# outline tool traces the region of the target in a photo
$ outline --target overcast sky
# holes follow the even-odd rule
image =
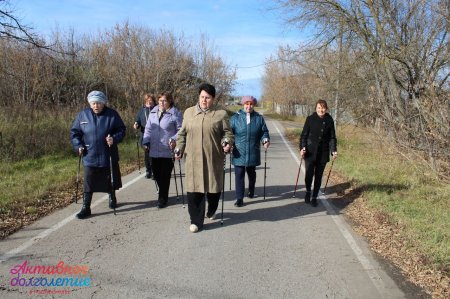
[[[76,33],[94,32],[112,28],[116,24],[123,24],[126,20],[131,24],[143,26],[153,29],[163,28],[171,30],[177,33],[183,33],[187,38],[198,39],[201,34],[206,34],[216,47],[220,56],[231,66],[236,66],[238,78],[237,94],[250,94],[258,97],[261,93],[259,80],[263,73],[265,59],[274,54],[279,45],[298,44],[303,36],[299,31],[286,26],[281,11],[272,9],[275,3],[269,0],[148,0],[117,1],[113,0],[19,0],[11,2],[15,7],[15,14],[26,24],[35,28],[38,34],[47,34],[57,27],[62,30],[73,28]]]

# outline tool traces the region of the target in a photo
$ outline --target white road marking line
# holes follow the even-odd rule
[[[65,225],[75,219],[75,216],[78,212],[69,216],[57,223],[51,227],[40,233],[36,236],[32,238],[25,242],[21,245],[16,248],[11,250],[4,254],[0,256],[0,263],[2,263],[13,257],[17,255],[31,246],[38,241],[45,238]],[[119,193],[122,190],[130,186],[143,177],[146,174],[142,174],[122,186],[123,187],[115,192]],[[108,195],[106,195],[101,198],[91,205],[92,208],[96,206],[108,198]]]

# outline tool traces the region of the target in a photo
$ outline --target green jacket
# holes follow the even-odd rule
[[[231,117],[230,123],[235,139],[235,145],[233,149],[233,155],[232,164],[238,166],[257,166],[261,164],[261,160],[260,149],[262,142],[266,139],[270,141],[269,131],[262,115],[255,111],[250,114],[250,123],[247,125],[246,113],[242,108]]]

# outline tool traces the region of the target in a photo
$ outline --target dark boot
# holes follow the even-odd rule
[[[311,197],[311,191],[306,191],[304,200],[306,204],[308,204],[312,201],[310,199]]]
[[[115,191],[111,191],[113,192],[109,193],[109,208],[111,209],[115,209],[117,206],[117,202],[115,194]]]
[[[235,203],[234,204],[235,207],[242,207],[244,206],[243,199],[237,199]]]
[[[91,215],[90,204],[91,206],[92,197],[92,193],[86,192],[84,192],[83,197],[83,205],[81,211],[75,216],[79,219],[83,219]]]
[[[165,208],[167,205],[168,199],[162,198],[164,197],[159,197],[158,200],[158,208]]]
[[[317,199],[316,197],[313,197],[311,201],[311,205],[314,207],[317,207],[318,204]]]

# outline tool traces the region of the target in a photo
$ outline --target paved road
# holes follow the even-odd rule
[[[355,236],[343,219],[322,196],[319,207],[315,208],[303,203],[304,188],[299,190],[296,198],[291,198],[299,162],[283,136],[280,122],[268,121],[273,142],[267,156],[267,177],[266,200],[263,200],[263,166],[257,169],[257,198],[246,201],[246,205],[240,209],[233,206],[234,192],[230,190],[228,173],[226,180],[224,222],[222,227],[219,218],[213,221],[207,220],[203,231],[196,234],[189,233],[189,219],[187,209],[182,207],[181,201],[176,201],[173,180],[168,208],[157,210],[155,183],[136,172],[123,178],[125,187],[118,192],[119,207],[115,216],[107,207],[106,196],[97,193],[94,198],[93,217],[82,221],[73,218],[81,206],[74,204],[40,220],[0,243],[0,298],[21,298],[38,296],[36,291],[47,292],[54,297],[73,298],[395,298],[415,297],[396,284],[372,256],[365,243]],[[46,266],[47,274],[29,274],[35,266]],[[66,287],[77,278],[85,285]],[[44,286],[22,286],[30,282]],[[59,286],[46,286],[53,280]],[[26,262],[29,268],[21,267]],[[86,272],[74,275],[81,270]]]

